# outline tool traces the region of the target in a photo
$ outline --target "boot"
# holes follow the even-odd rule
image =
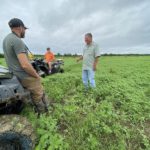
[[[46,111],[47,110],[48,112],[48,108],[50,104],[49,105],[48,97],[44,94],[43,93],[42,102],[44,103]]]
[[[45,105],[42,100],[38,103],[34,104],[35,108],[35,112],[37,112],[39,114],[47,112],[48,110],[45,106]]]

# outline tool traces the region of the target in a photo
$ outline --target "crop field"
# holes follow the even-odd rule
[[[24,109],[21,115],[27,117],[32,123],[37,135],[37,141],[36,150],[141,150],[143,149],[150,150],[150,56],[120,56],[106,57],[102,56],[99,60],[98,68],[95,75],[97,88],[85,91],[83,86],[81,77],[82,63],[77,63],[75,58],[71,57],[67,57],[63,58],[65,62],[64,68],[65,72],[62,74],[55,74],[42,79],[42,82],[50,102],[49,113],[41,116],[37,118],[31,106],[29,106]],[[0,65],[5,65],[5,61],[0,61]]]

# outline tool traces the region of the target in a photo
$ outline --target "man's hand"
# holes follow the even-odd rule
[[[75,60],[77,61],[75,62],[78,62],[82,60],[83,60],[83,56],[81,56]]]
[[[97,70],[98,58],[100,57],[96,57],[93,65],[93,71],[96,71]]]
[[[78,57],[76,60],[76,62],[79,62],[80,61]]]
[[[30,75],[35,78],[39,78],[40,80],[40,76],[39,75],[32,66],[29,61],[25,53],[21,53],[17,55],[18,58],[21,66],[25,71],[26,72]]]
[[[41,75],[40,77],[38,73],[37,76],[38,74],[37,79],[41,80]]]
[[[93,67],[93,71],[96,71],[97,69],[96,64],[94,64]]]

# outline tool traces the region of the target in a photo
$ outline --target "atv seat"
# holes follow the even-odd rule
[[[0,66],[0,79],[5,79],[3,78],[7,79],[11,79],[13,76],[13,75],[6,67]]]

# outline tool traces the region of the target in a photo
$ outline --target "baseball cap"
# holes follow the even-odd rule
[[[24,25],[23,21],[17,18],[15,18],[11,19],[8,23],[9,27],[11,28],[16,27],[20,27],[21,26],[25,28],[25,29],[29,29]]]

